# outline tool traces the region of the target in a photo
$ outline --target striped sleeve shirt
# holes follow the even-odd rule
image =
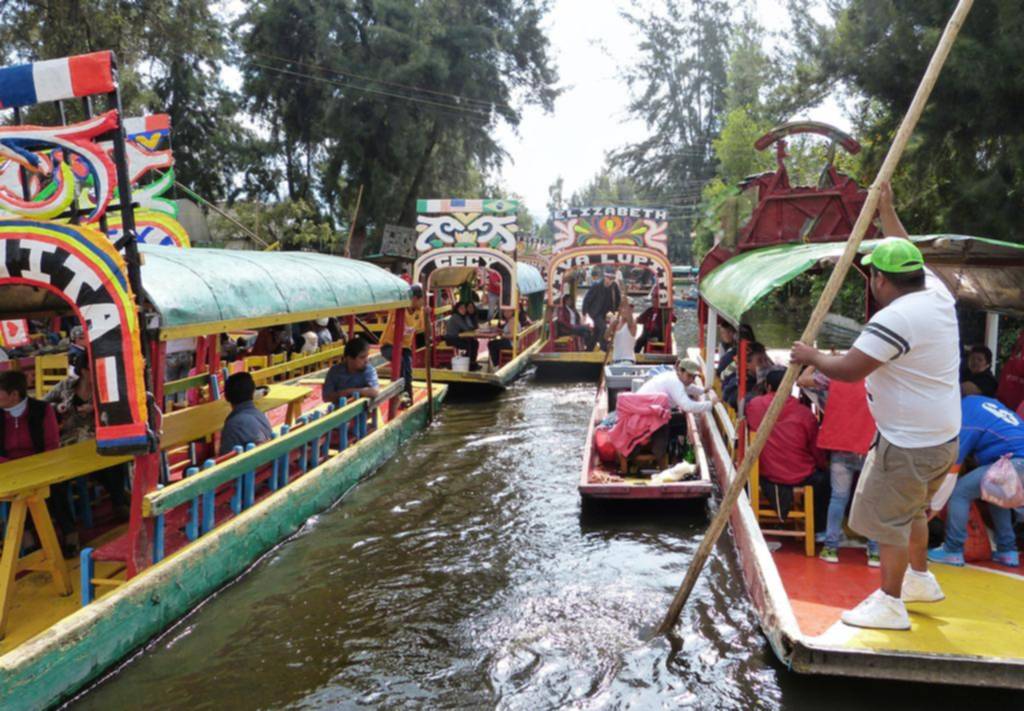
[[[958,435],[960,426],[959,379],[959,333],[953,297],[943,284],[929,272],[926,288],[899,297],[874,314],[852,347],[884,364],[866,378],[869,405],[879,431],[888,441],[900,447],[915,448],[934,446],[947,442]]]

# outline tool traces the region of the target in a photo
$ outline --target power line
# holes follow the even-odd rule
[[[299,78],[318,81],[342,88],[382,95],[388,97],[443,109],[444,111],[472,116],[488,121],[490,120],[490,112],[484,112],[474,109],[460,107],[453,105],[405,95],[343,83],[326,78],[251,61],[251,65],[270,71]]]
[[[423,87],[395,82],[314,64],[261,52],[253,52],[252,55],[289,63],[338,75],[354,78],[387,86],[391,86],[453,99],[471,104],[478,104],[480,109],[489,111],[492,107],[496,107],[513,110],[508,104],[473,98],[458,94],[430,89]]]

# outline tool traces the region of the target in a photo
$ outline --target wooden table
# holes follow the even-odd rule
[[[480,338],[491,339],[506,336],[500,330],[494,329],[476,329],[478,330],[467,331],[458,333],[460,338]]]
[[[0,500],[11,503],[0,556],[0,639],[5,632],[16,575],[23,570],[41,570],[51,572],[58,595],[70,595],[72,591],[69,574],[46,504],[52,485],[71,480],[119,464],[132,461],[134,457],[125,455],[107,456],[97,453],[94,441],[89,440],[0,464]],[[232,406],[225,400],[218,400],[171,413],[164,418],[161,449],[172,449],[209,436],[221,429]],[[288,406],[287,423],[292,423],[301,412],[302,402],[313,392],[309,387],[272,385],[264,397],[257,397],[255,404],[264,413],[283,406]],[[31,514],[43,549],[20,558],[25,524]]]

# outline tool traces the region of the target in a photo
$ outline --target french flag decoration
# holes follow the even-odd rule
[[[112,92],[116,86],[114,77],[112,55],[109,50],[94,53],[12,66],[0,69],[0,108],[15,108],[39,103],[64,100]]]

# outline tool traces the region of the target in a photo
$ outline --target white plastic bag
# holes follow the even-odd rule
[[[1010,455],[1005,455],[991,465],[982,477],[981,488],[981,496],[983,500],[1004,508],[1014,508],[1024,505],[1024,484],[1013,463]]]

